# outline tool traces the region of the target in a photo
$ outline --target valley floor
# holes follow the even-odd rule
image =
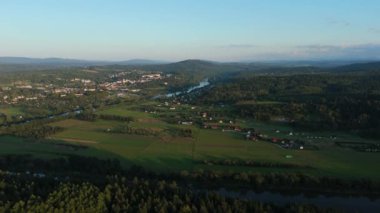
[[[370,178],[376,180],[380,180],[380,171],[376,162],[380,161],[380,153],[359,152],[352,149],[336,146],[333,140],[328,138],[331,134],[335,136],[334,140],[349,141],[371,142],[350,134],[335,132],[298,132],[285,125],[250,121],[239,121],[242,125],[251,127],[267,135],[278,137],[285,137],[297,139],[314,137],[314,143],[318,145],[319,150],[307,150],[285,149],[276,144],[258,140],[254,141],[246,140],[243,133],[200,128],[195,125],[188,126],[176,124],[169,124],[159,119],[157,115],[136,110],[129,106],[121,104],[97,112],[97,114],[124,116],[130,116],[135,119],[129,125],[135,128],[145,128],[162,133],[171,128],[191,128],[194,137],[188,138],[166,134],[161,134],[157,136],[108,132],[118,126],[123,125],[123,121],[97,119],[96,121],[85,121],[74,119],[68,119],[49,124],[65,128],[62,132],[52,135],[47,139],[35,141],[31,139],[25,139],[6,136],[0,137],[0,154],[30,154],[44,158],[53,158],[68,154],[74,154],[104,158],[118,158],[124,166],[139,165],[151,170],[159,172],[166,172],[188,170],[188,171],[201,170],[261,172],[265,173],[274,172],[287,172],[292,173],[297,172],[321,176],[334,176],[348,178]],[[240,162],[250,161],[258,163],[272,163],[297,165],[291,168],[244,165],[231,165],[214,163],[228,160],[232,160]],[[79,145],[78,148],[69,144]],[[291,131],[293,136],[288,136]]]

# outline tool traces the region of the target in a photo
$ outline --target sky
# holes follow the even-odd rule
[[[0,56],[17,56],[42,58],[53,57],[99,60],[123,60],[140,58],[171,61],[189,59],[200,59],[222,61],[298,60],[375,59],[380,59],[380,0],[374,0],[132,0],[0,0]]]

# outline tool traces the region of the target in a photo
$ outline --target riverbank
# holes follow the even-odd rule
[[[165,94],[160,94],[153,97],[153,99],[164,98],[171,98],[177,96],[183,95],[184,94],[188,94],[196,90],[206,87],[210,85],[210,83],[208,79],[203,79],[205,80],[200,81],[198,85],[190,87],[184,90],[173,92],[172,92]]]
[[[249,191],[243,192],[233,191],[222,188],[214,192],[224,197],[229,198],[244,200],[255,201],[265,203],[274,203],[279,206],[285,206],[292,203],[301,204],[311,204],[323,208],[331,208],[344,210],[346,212],[356,212],[377,213],[380,209],[380,198],[375,199],[371,199],[367,197],[361,196],[338,196],[314,195],[296,194],[291,195],[266,191],[262,192]]]

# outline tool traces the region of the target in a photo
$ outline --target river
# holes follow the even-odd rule
[[[77,109],[72,111],[66,112],[65,112],[57,114],[50,115],[38,117],[30,118],[26,120],[22,120],[17,122],[12,122],[5,124],[0,124],[0,126],[18,125],[20,125],[32,122],[32,121],[41,120],[49,120],[53,119],[57,117],[67,117],[71,114],[73,113],[76,114],[80,114],[84,111],[81,109]]]
[[[164,95],[160,94],[153,97],[153,99],[161,98],[164,97],[169,98],[177,96],[184,94],[187,94],[192,92],[198,89],[200,89],[210,85],[210,83],[208,79],[203,79],[205,80],[200,81],[198,85],[190,87],[188,89],[184,91],[180,91],[168,93]]]
[[[266,203],[273,203],[277,205],[283,206],[291,203],[304,204],[312,204],[319,207],[328,208],[335,208],[344,210],[346,212],[355,212],[376,213],[380,212],[380,198],[375,199],[371,199],[366,197],[360,196],[355,197],[349,196],[346,197],[342,196],[327,196],[321,195],[311,196],[307,196],[303,194],[293,195],[285,195],[280,193],[268,192],[267,191],[259,193],[252,191],[250,191],[243,193],[227,190],[223,188],[216,191],[216,193],[226,197],[235,198],[258,201]]]

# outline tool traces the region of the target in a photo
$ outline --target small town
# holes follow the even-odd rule
[[[49,84],[36,83],[32,84],[25,80],[19,80],[14,82],[10,85],[0,87],[0,103],[5,104],[17,104],[26,101],[35,101],[40,99],[44,99],[49,95],[56,95],[63,98],[72,95],[79,97],[89,92],[102,92],[107,91],[114,92],[109,94],[111,96],[116,93],[119,98],[123,96],[127,93],[137,93],[141,91],[140,85],[154,81],[162,81],[169,76],[167,76],[159,72],[151,72],[134,70],[130,72],[122,72],[115,74],[109,75],[107,79],[99,83],[89,79],[79,78],[64,79],[60,78],[56,78],[57,84],[47,83]],[[125,76],[132,73],[137,73],[140,74],[132,79],[125,78]],[[162,84],[167,86],[168,82],[162,82]]]

